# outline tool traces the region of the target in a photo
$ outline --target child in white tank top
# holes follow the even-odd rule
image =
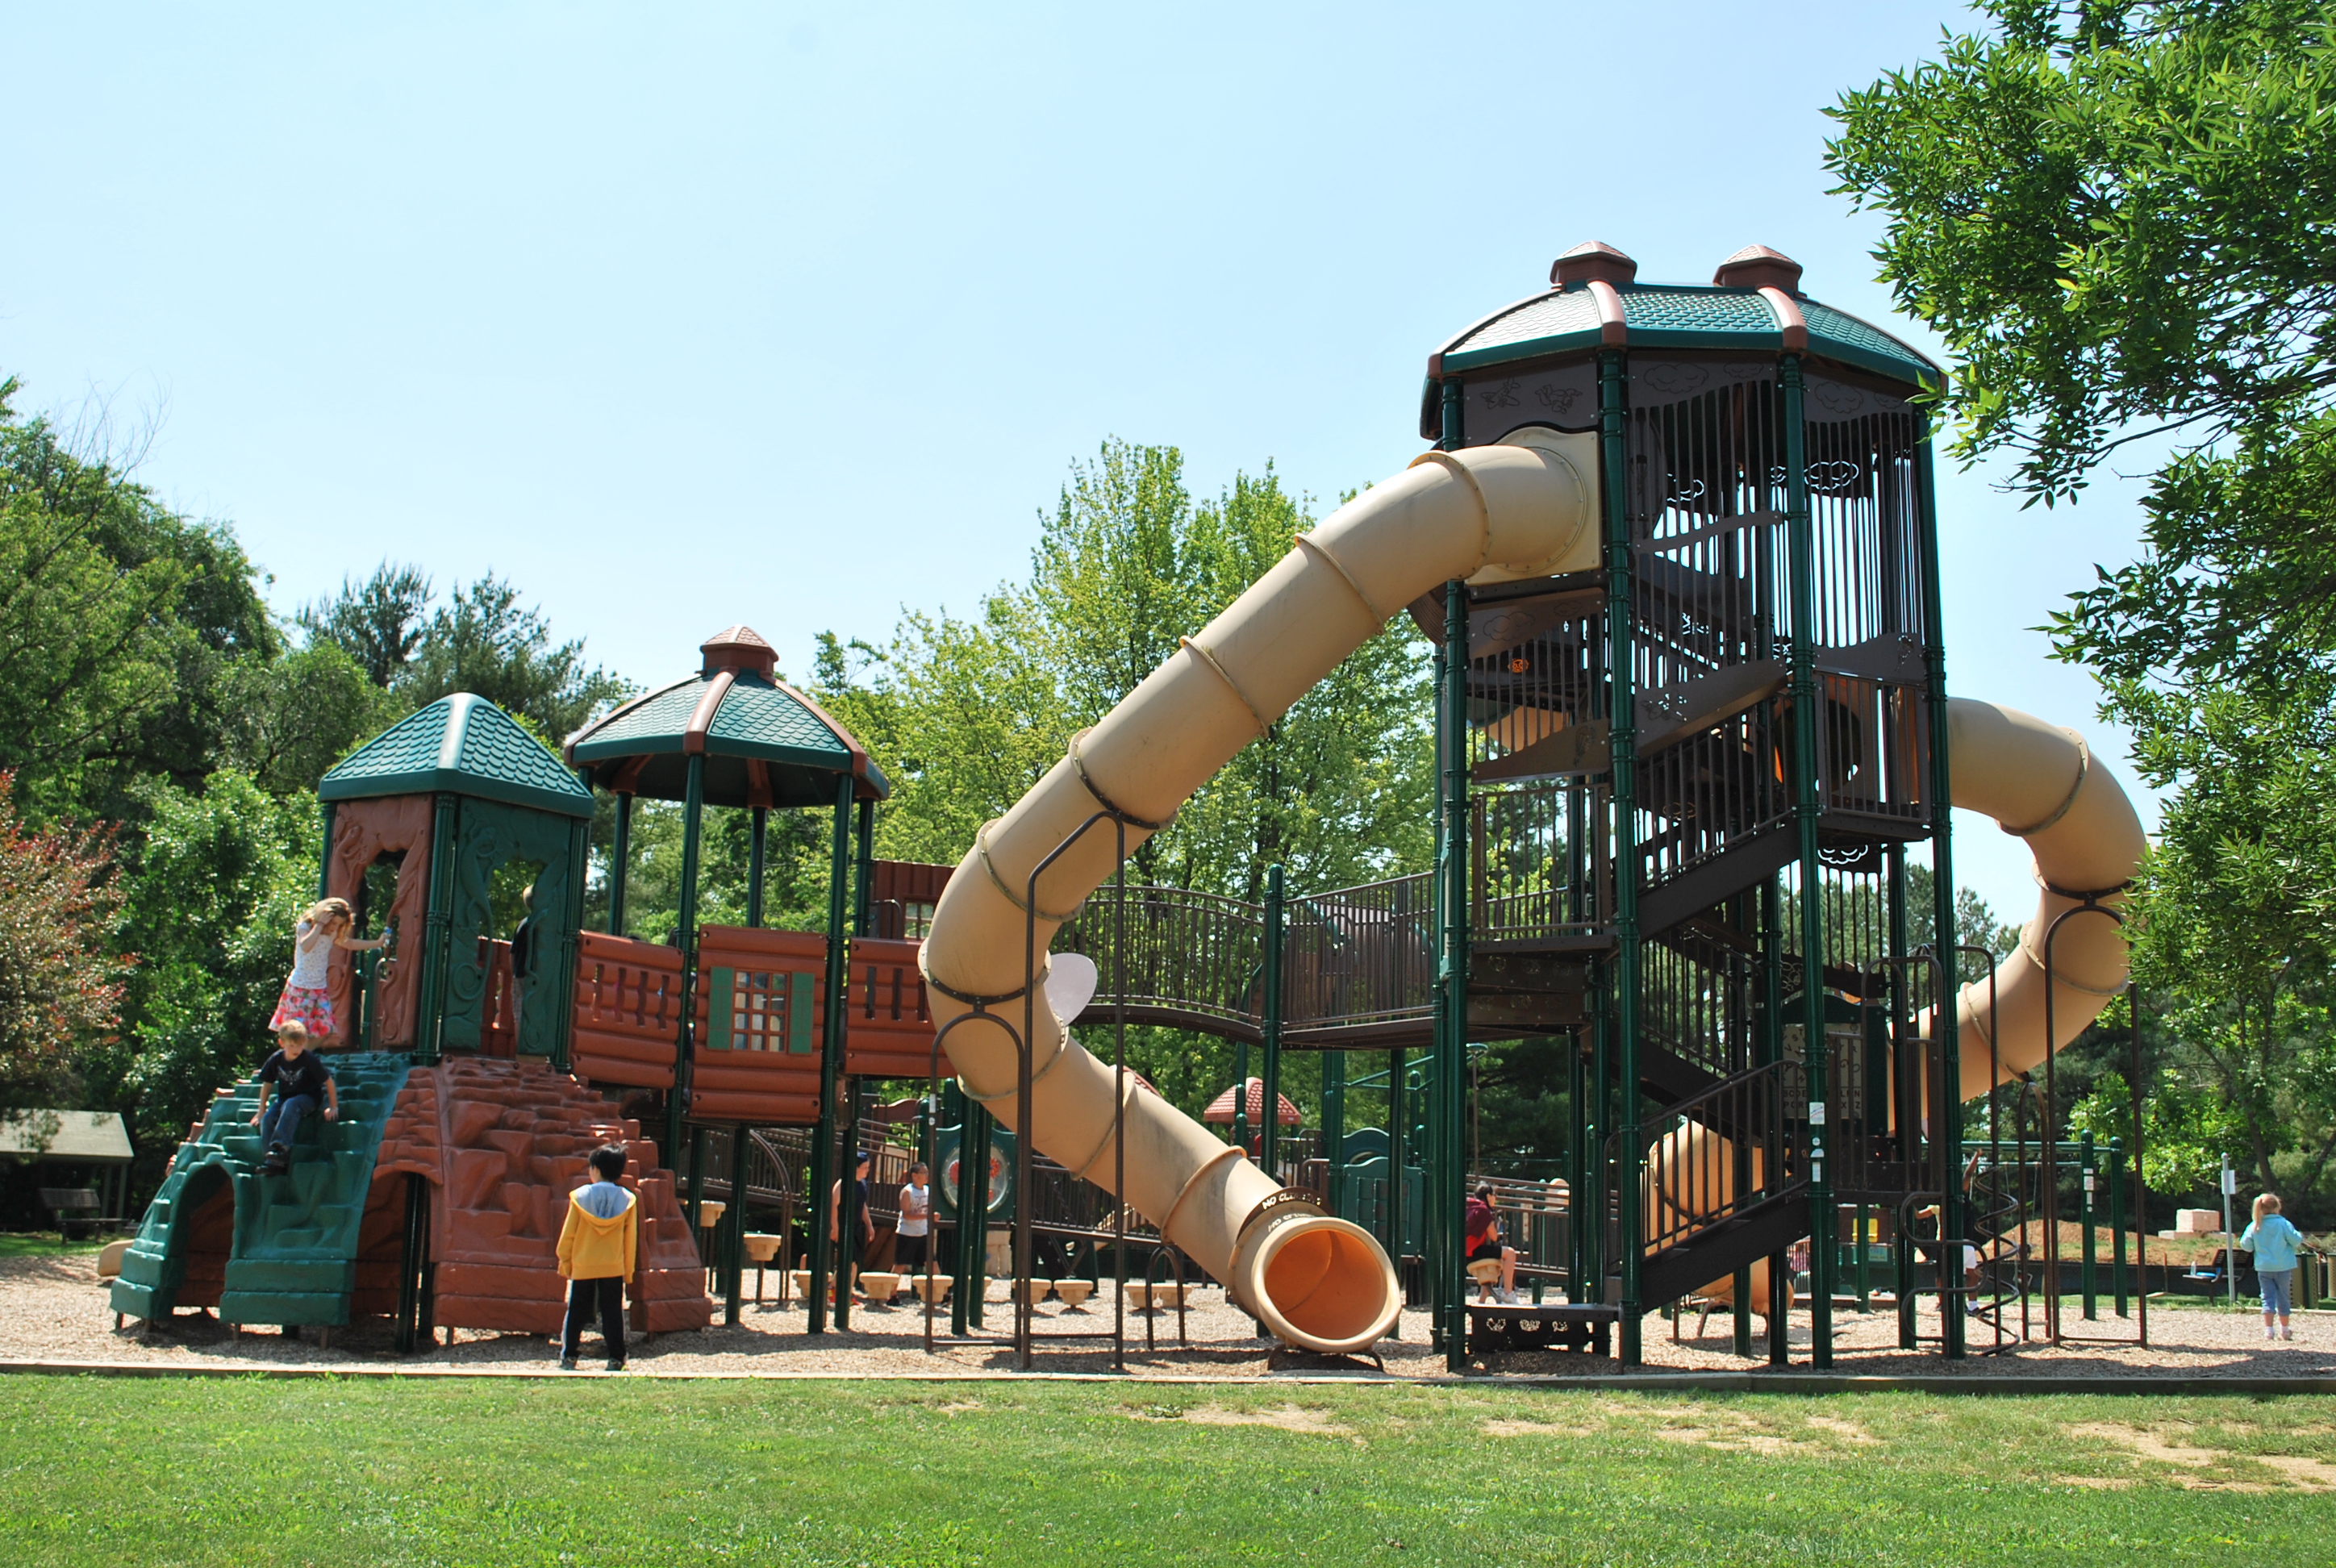
[[[333,950],[365,950],[383,949],[386,939],[357,940],[349,936],[354,921],[349,904],[340,898],[326,898],[309,907],[295,928],[295,961],[269,1024],[271,1030],[280,1030],[287,1021],[302,1024],[311,1040],[320,1045],[339,1033],[329,991],[329,967]]]

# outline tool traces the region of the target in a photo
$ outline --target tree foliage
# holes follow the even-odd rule
[[[2336,1124],[2328,1082],[2331,932],[2336,925],[2336,9],[2307,0],[2199,0],[2068,5],[2046,0],[1985,0],[1990,28],[1946,38],[1939,59],[1842,97],[1828,159],[1844,193],[1887,216],[1878,258],[1901,305],[1944,335],[1959,362],[1944,402],[1961,458],[2011,457],[2009,488],[2035,503],[2073,500],[2118,449],[2168,450],[2142,501],[2146,551],[2137,562],[2105,567],[2051,624],[2058,651],[2105,678],[2105,713],[2133,726],[2144,778],[2174,793],[2133,907],[2136,969],[2166,1044],[2148,1113],[2190,1163],[2169,1156],[2163,1174],[2197,1166],[2210,1135],[2263,1182],[2321,1183]]]
[[[75,1067],[85,1050],[110,1042],[120,1029],[122,975],[131,961],[114,946],[114,927],[123,891],[113,872],[111,835],[103,831],[31,830],[17,816],[11,775],[0,772],[0,1111],[69,1105]]]

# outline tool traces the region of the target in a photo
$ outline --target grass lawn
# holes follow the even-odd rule
[[[2335,1523],[2336,1428],[2326,1401],[2290,1398],[1678,1396],[1406,1387],[1210,1389],[1118,1385],[695,1383],[580,1378],[571,1382],[15,1378],[0,1379],[0,1531],[8,1563],[453,1563],[1114,1564],[1122,1563],[1617,1563],[2324,1561]]]

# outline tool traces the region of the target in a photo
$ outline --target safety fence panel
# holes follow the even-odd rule
[[[677,949],[598,932],[579,932],[571,1055],[571,1069],[585,1082],[665,1089],[672,1087],[681,1024],[682,957]]]
[[[771,929],[708,925],[699,930],[696,1047],[692,1059],[689,1114],[698,1119],[803,1125],[817,1120],[821,1074],[821,1022],[827,941],[819,934]]]

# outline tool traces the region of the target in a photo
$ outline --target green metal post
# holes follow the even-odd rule
[[[1388,1082],[1387,1203],[1387,1251],[1401,1275],[1407,1238],[1406,1234],[1406,1162],[1407,1157],[1405,1125],[1408,1111],[1405,1104],[1406,1052],[1400,1046],[1389,1051]]]
[[[333,844],[337,808],[337,802],[325,801],[320,805],[322,841],[316,898],[322,900],[331,896],[331,875],[333,862]]]
[[[723,1270],[726,1277],[725,1320],[726,1326],[737,1326],[741,1318],[747,1191],[746,1172],[748,1129],[745,1123],[734,1125],[729,1157],[729,1205],[725,1215]]]
[[[767,821],[768,808],[757,806],[751,809],[750,852],[748,878],[746,923],[749,928],[760,928],[764,918]]]
[[[2128,1317],[2128,1292],[2126,1255],[2127,1218],[2123,1174],[2124,1152],[2122,1139],[2114,1137],[2109,1142],[2107,1159],[2109,1198],[2109,1220],[2112,1240],[2112,1275],[2115,1315],[2119,1318]]]
[[[2086,1130],[2079,1137],[2079,1216],[2081,1227],[2080,1282],[2083,1318],[2088,1321],[2098,1320],[2097,1241],[2095,1227],[2095,1209],[2097,1172],[2093,1135]]]
[[[1918,511],[1924,609],[1923,637],[1929,726],[1929,774],[1934,891],[1934,928],[1948,992],[1935,1011],[1940,1076],[1945,1086],[1933,1135],[1949,1152],[1961,1150],[1962,1140],[1958,1015],[1953,1000],[1959,971],[1952,840],[1948,696],[1943,649],[1943,619],[1932,447],[1927,413],[1918,412],[1922,433],[1917,450]],[[1943,1352],[1952,1360],[1966,1354],[1967,1303],[1961,1288],[1941,1293]],[[1967,1234],[1966,1199],[1960,1178],[1960,1164],[1952,1158],[1942,1202],[1942,1233],[1960,1241]],[[1960,1251],[1955,1251],[1953,1278],[1961,1284]]]
[[[668,1147],[678,1148],[688,1105],[694,1063],[696,964],[696,938],[699,867],[703,828],[705,756],[699,754],[689,756],[686,766],[681,870],[675,940],[682,958],[681,1021],[676,1045],[674,1087],[668,1098],[667,1125]]]
[[[855,833],[855,867],[853,886],[852,934],[861,937],[871,936],[872,886],[872,843],[875,801],[862,798],[857,803]]]
[[[968,1122],[973,1132],[976,1163],[968,1167],[960,1154],[960,1223],[966,1222],[966,1183],[969,1172],[971,1180],[971,1222],[968,1231],[969,1251],[968,1317],[972,1329],[984,1327],[987,1279],[988,1232],[989,1223],[988,1185],[993,1146],[995,1120],[981,1104],[968,1100]]]
[[[1586,1279],[1591,1292],[1582,1300],[1592,1304],[1606,1304],[1619,1297],[1610,1287],[1611,1271],[1616,1261],[1608,1257],[1609,1171],[1604,1148],[1612,1130],[1613,1098],[1611,1088],[1614,1021],[1611,964],[1592,963],[1592,1033],[1586,1130],[1584,1198],[1582,1204]]]
[[[423,1065],[434,1064],[441,1058],[444,1007],[449,971],[454,848],[458,817],[458,796],[442,793],[435,796],[424,935],[422,947],[414,1043],[415,1060]]]
[[[833,1275],[833,1247],[828,1233],[828,1208],[835,1182],[836,1096],[844,1051],[847,902],[853,780],[847,773],[838,774],[832,818],[822,1038],[821,1083],[817,1124],[813,1140],[811,1205],[813,1214],[811,1293],[807,1330],[814,1334],[827,1329],[827,1290]]]
[[[1762,1002],[1754,1040],[1756,1065],[1766,1066],[1778,1062],[1783,1057],[1782,892],[1780,879],[1772,873],[1759,887],[1759,909]],[[1788,1253],[1780,1250],[1768,1255],[1768,1314],[1767,1359],[1770,1365],[1785,1366],[1789,1360],[1787,1319],[1791,1298]],[[1769,1181],[1779,1180],[1779,1173],[1767,1173]],[[1776,1105],[1783,1111],[1780,1095]]]
[[[1250,1072],[1248,1040],[1237,1037],[1234,1042],[1234,1072],[1235,1086],[1231,1120],[1228,1130],[1231,1145],[1246,1152],[1250,1146],[1251,1125],[1248,1112],[1248,1097],[1246,1086]]]
[[[1268,866],[1264,918],[1261,1029],[1262,1078],[1260,1163],[1267,1176],[1279,1182],[1278,1147],[1283,1010],[1284,871],[1279,862]]]
[[[838,1238],[835,1279],[834,1327],[841,1331],[850,1328],[852,1288],[861,1256],[861,1237],[857,1213],[857,1161],[862,1116],[861,1079],[849,1074],[842,1078],[843,1125],[837,1159],[841,1184],[836,1202]]]
[[[1615,1033],[1622,1157],[1617,1174],[1621,1237],[1620,1360],[1626,1368],[1641,1362],[1640,1273],[1642,1258],[1638,1037],[1640,973],[1638,907],[1640,864],[1635,794],[1635,562],[1629,508],[1625,365],[1622,354],[1608,350],[1600,358],[1601,418],[1604,498],[1607,638],[1611,780]]]
[[[692,1239],[707,1268],[712,1266],[711,1251],[705,1237],[702,1210],[704,1193],[707,1129],[701,1125],[688,1128],[688,1153],[689,1167],[686,1186],[686,1213]]]
[[[634,796],[628,793],[617,795],[616,817],[609,868],[609,902],[608,930],[611,935],[622,936],[624,932],[625,904],[629,862],[630,821]]]
[[[1587,1045],[1580,1029],[1568,1036],[1567,1064],[1568,1118],[1569,1135],[1566,1151],[1567,1217],[1567,1295],[1570,1303],[1581,1304],[1592,1298],[1585,1287],[1591,1275],[1588,1272],[1584,1241],[1587,1193],[1585,1148],[1587,1137],[1587,1089],[1584,1055]]]
[[[556,1017],[551,1060],[555,1072],[568,1073],[570,1064],[575,986],[579,965],[579,950],[589,864],[590,829],[589,818],[575,819],[571,829],[568,902],[559,943],[551,998]]]
[[[1433,1231],[1434,1280],[1448,1369],[1456,1373],[1465,1367],[1465,1295],[1462,1255],[1465,1201],[1464,1149],[1469,938],[1468,855],[1469,612],[1465,585],[1455,578],[1445,586],[1444,761],[1439,782],[1439,859],[1442,920],[1438,975],[1442,1016],[1431,1104],[1434,1120]]]
[[[1820,849],[1820,729],[1823,720],[1815,677],[1815,545],[1806,486],[1806,434],[1802,368],[1798,355],[1786,354],[1781,363],[1792,634],[1789,661],[1793,750],[1791,766],[1799,849],[1799,930],[1803,973],[1801,999],[1808,1108],[1812,1365],[1821,1369],[1832,1366],[1831,1300],[1837,1252],[1837,1216],[1826,1172],[1828,1086],[1823,970],[1825,954]]]
[[[959,1130],[958,1157],[959,1176],[957,1194],[951,1295],[951,1335],[961,1339],[968,1332],[968,1297],[971,1276],[969,1239],[978,1222],[968,1202],[968,1182],[974,1168],[969,1160],[974,1107],[953,1077],[943,1080],[941,1115],[946,1120],[952,1116]],[[935,1186],[939,1185],[941,1170],[937,1153],[932,1173]]]
[[[1323,1054],[1321,1064],[1322,1082],[1320,1120],[1323,1156],[1332,1174],[1344,1164],[1345,1104],[1347,1065],[1345,1052],[1333,1050]]]

